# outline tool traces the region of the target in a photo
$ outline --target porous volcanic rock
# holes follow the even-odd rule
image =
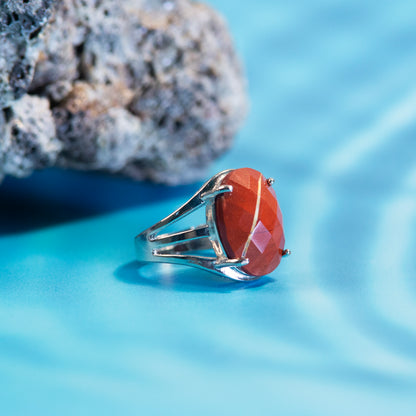
[[[115,172],[137,178],[172,184],[194,181],[204,175],[205,168],[228,148],[245,115],[247,103],[244,78],[224,21],[216,12],[206,5],[188,0],[30,0],[5,0],[0,6],[0,177],[6,174],[18,176],[28,175],[35,169],[56,165],[69,168]]]

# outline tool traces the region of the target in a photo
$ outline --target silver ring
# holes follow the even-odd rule
[[[162,262],[192,266],[209,271],[234,280],[243,281],[254,280],[276,268],[281,258],[290,254],[290,250],[284,248],[284,238],[281,212],[272,186],[274,181],[272,178],[266,179],[260,172],[247,168],[223,171],[210,178],[184,205],[135,237],[135,248],[138,262]],[[177,232],[160,233],[168,227],[201,207],[205,207],[206,223]],[[233,212],[225,212],[227,208]],[[267,222],[267,227],[263,224]]]

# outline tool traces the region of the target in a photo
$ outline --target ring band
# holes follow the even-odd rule
[[[290,250],[284,249],[285,238],[284,237],[282,216],[275,192],[272,187],[273,179],[267,179],[258,171],[248,168],[223,171],[210,178],[184,205],[135,237],[135,247],[137,258],[140,262],[163,262],[193,266],[239,281],[251,281],[271,272],[278,266],[282,257],[290,254]],[[183,231],[160,234],[166,227],[173,224],[201,207],[205,207],[206,223]],[[213,255],[205,255],[208,249]]]

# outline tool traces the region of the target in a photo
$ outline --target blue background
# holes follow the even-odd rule
[[[232,150],[212,167],[211,174],[226,168],[250,166],[276,178],[275,186],[284,216],[287,246],[294,252],[274,273],[256,283],[242,284],[223,280],[195,269],[135,269],[132,239],[135,234],[166,215],[187,199],[199,184],[168,188],[100,175],[53,171],[40,172],[25,180],[8,178],[0,188],[0,410],[2,415],[126,415],[187,414],[412,415],[416,414],[416,40],[415,7],[414,1],[257,1],[217,0],[210,2],[225,14],[248,73],[252,111]]]

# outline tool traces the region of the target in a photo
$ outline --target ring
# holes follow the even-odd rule
[[[275,181],[271,178],[267,179],[259,172],[249,167],[223,171],[210,178],[184,205],[135,237],[135,248],[138,262],[163,262],[193,266],[239,281],[254,280],[275,270],[283,257],[290,255],[290,250],[284,248],[285,241],[282,216],[275,192],[272,186]],[[160,234],[162,230],[202,207],[205,207],[206,223],[177,232]]]

